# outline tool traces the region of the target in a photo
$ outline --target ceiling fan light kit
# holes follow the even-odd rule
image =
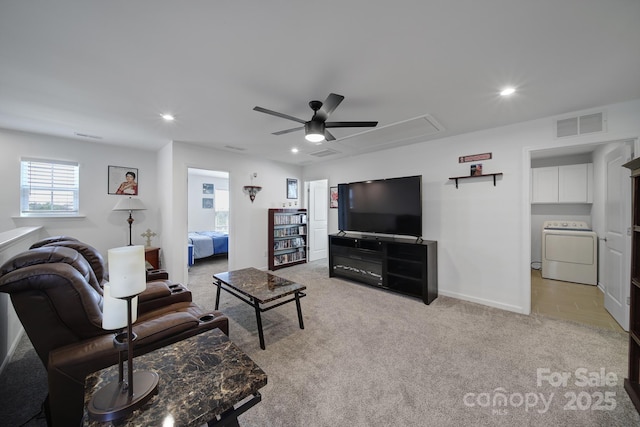
[[[325,140],[331,141],[336,139],[326,128],[359,127],[375,127],[378,123],[377,121],[326,122],[327,118],[337,107],[343,101],[344,96],[332,93],[331,92],[324,102],[313,100],[309,102],[309,106],[314,112],[311,120],[307,121],[282,113],[256,106],[253,110],[260,112],[304,124],[303,126],[272,133],[275,135],[280,135],[304,129],[305,131],[305,139],[310,142],[318,144]]]
[[[323,122],[315,121],[313,120],[305,123],[305,139],[310,142],[316,143],[321,142],[325,140],[325,127]]]

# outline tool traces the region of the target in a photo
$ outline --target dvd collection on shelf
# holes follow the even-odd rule
[[[299,214],[295,215],[274,215],[274,224],[277,225],[304,224],[306,224],[306,220],[307,214]]]
[[[274,256],[274,265],[280,265],[302,260],[306,259],[306,254],[304,248],[299,248],[297,251]]]
[[[293,226],[295,227],[290,227],[278,229],[275,229],[273,232],[274,237],[283,237],[301,235],[305,235],[306,231],[305,226],[299,226],[297,227]]]
[[[274,250],[280,250],[303,247],[305,246],[305,240],[301,237],[295,237],[295,238],[280,240],[274,242]]]
[[[282,268],[292,265],[306,262],[307,258],[307,213],[306,209],[269,209],[269,233],[268,266],[270,270]]]

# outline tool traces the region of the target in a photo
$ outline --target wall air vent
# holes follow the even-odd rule
[[[338,151],[337,151],[330,149],[325,149],[323,150],[311,153],[309,153],[309,155],[317,157],[326,157],[331,155],[338,154]]]
[[[428,114],[421,116],[368,130],[352,135],[343,138],[339,138],[337,142],[348,147],[358,150],[363,149],[369,151],[372,149],[381,149],[412,144],[426,141],[444,130],[443,126],[439,124],[435,118]]]
[[[599,112],[590,114],[556,120],[556,138],[562,138],[605,131],[605,116],[603,112]]]

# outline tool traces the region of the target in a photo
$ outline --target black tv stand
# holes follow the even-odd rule
[[[329,263],[330,277],[338,277],[352,280],[422,299],[425,304],[430,304],[437,296],[437,241],[416,240],[415,242],[377,236],[363,237],[340,232],[329,236]]]

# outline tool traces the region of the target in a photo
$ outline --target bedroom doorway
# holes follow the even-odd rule
[[[195,168],[188,168],[188,221],[188,232],[187,241],[189,245],[188,255],[189,275],[196,274],[200,267],[206,265],[208,270],[215,268],[219,272],[228,270],[230,204],[229,199],[229,173],[225,171],[218,171]]]

